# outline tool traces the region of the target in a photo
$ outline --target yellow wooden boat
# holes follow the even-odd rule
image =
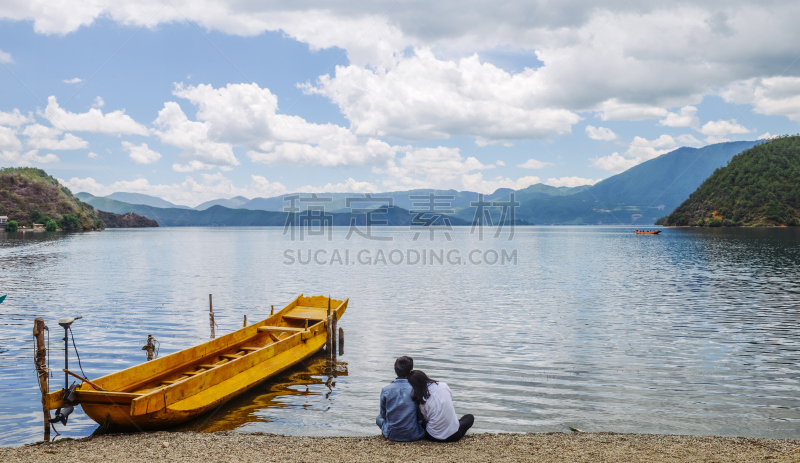
[[[176,425],[203,414],[280,372],[315,354],[326,344],[327,336],[329,299],[323,296],[305,297],[301,294],[280,311],[266,319],[213,340],[91,381],[82,383],[76,391],[76,401],[93,420],[116,430],[154,430]],[[64,389],[47,394],[46,403],[48,410],[64,406]],[[338,319],[345,313],[349,300],[330,300],[331,313]]]

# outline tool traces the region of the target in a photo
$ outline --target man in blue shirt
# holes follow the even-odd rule
[[[380,413],[375,422],[381,429],[384,436],[393,441],[413,441],[421,439],[424,435],[424,430],[421,424],[421,419],[418,415],[418,408],[411,398],[412,388],[407,379],[413,368],[413,358],[404,356],[397,359],[394,366],[397,378],[382,389],[380,399]]]

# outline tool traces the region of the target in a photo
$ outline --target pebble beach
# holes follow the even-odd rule
[[[469,434],[458,443],[440,444],[427,442],[393,443],[379,436],[361,437],[299,437],[268,434],[247,434],[235,432],[204,433],[182,432],[158,432],[154,433],[115,434],[0,449],[0,462],[131,462],[154,461],[208,462],[321,461],[331,462],[420,461],[444,462],[483,461],[546,462],[748,462],[758,461],[781,462],[800,462],[800,440],[785,440],[733,437],[714,437],[638,434],[592,433]]]

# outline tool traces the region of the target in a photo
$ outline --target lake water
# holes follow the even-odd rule
[[[232,430],[301,435],[368,435],[380,432],[374,424],[380,389],[394,378],[392,366],[396,356],[411,355],[417,368],[450,385],[458,412],[475,414],[474,431],[565,431],[567,425],[587,431],[601,431],[800,438],[800,229],[668,229],[660,236],[637,236],[625,227],[517,227],[512,240],[470,234],[468,227],[452,230],[450,242],[438,232],[434,241],[403,228],[380,230],[394,241],[373,241],[356,236],[346,239],[347,228],[334,229],[332,240],[318,238],[292,242],[279,228],[176,228],[109,230],[97,233],[0,235],[0,294],[9,294],[0,311],[0,445],[17,445],[42,439],[41,408],[33,362],[32,319],[42,315],[51,329],[51,390],[63,386],[63,332],[56,322],[59,317],[82,315],[72,326],[84,371],[92,379],[145,361],[142,346],[151,333],[161,342],[161,356],[209,340],[208,293],[213,293],[218,335],[240,328],[245,314],[250,322],[266,318],[272,304],[281,308],[299,293],[351,298],[348,311],[339,323],[345,332],[345,354],[331,367],[322,354],[181,428],[207,431]],[[87,436],[97,427],[77,408],[66,427],[56,426],[62,436]],[[78,370],[73,352],[69,366]]]

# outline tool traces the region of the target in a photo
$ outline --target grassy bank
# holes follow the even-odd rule
[[[159,432],[151,433],[108,435],[91,438],[0,449],[0,461],[31,462],[97,462],[116,461],[125,462],[156,461],[207,462],[318,461],[330,462],[419,461],[446,462],[468,461],[593,462],[734,462],[756,461],[789,462],[800,460],[800,440],[783,440],[743,438],[600,433],[469,434],[459,443],[439,444],[422,441],[411,443],[392,443],[379,436],[349,438],[345,437],[294,437],[264,434]]]

